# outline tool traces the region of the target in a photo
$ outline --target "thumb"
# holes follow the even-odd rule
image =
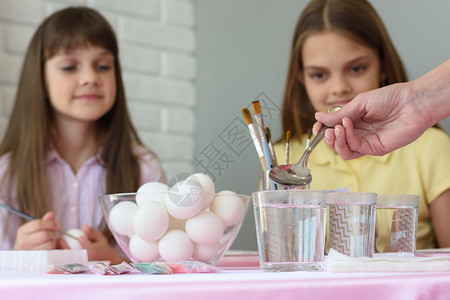
[[[316,120],[321,123],[329,127],[334,127],[337,125],[342,123],[342,119],[345,115],[345,112],[341,111],[345,108],[342,108],[341,110],[334,112],[330,113],[322,112],[317,112],[315,115]],[[315,129],[318,131],[318,128]]]
[[[82,230],[83,232],[90,241],[98,241],[101,237],[102,236],[101,232],[98,231],[90,227],[86,224],[85,223],[82,227]]]
[[[47,221],[53,221],[49,223],[53,223],[55,225],[52,225],[55,231],[56,230],[60,230],[61,228],[61,227],[60,223],[55,221],[55,216],[53,212],[52,211],[48,211],[42,218],[42,220]]]
[[[333,113],[318,112],[314,115],[317,121],[330,127],[334,127],[337,125],[342,125],[342,120],[345,116],[353,121],[364,116],[365,112],[364,102],[366,95],[364,94],[359,94],[350,102],[345,105],[339,110],[332,112]]]
[[[53,212],[51,211],[47,212],[42,218],[42,220],[55,220],[55,216]]]

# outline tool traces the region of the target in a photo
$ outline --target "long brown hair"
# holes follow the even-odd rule
[[[381,19],[370,3],[365,0],[313,0],[305,8],[297,21],[291,45],[289,64],[282,107],[282,126],[283,132],[290,130],[293,136],[299,137],[306,133],[315,123],[314,115],[315,111],[310,101],[304,86],[298,79],[298,75],[303,69],[301,54],[304,42],[309,35],[327,30],[335,30],[345,34],[375,51],[380,59],[381,67],[386,76],[385,85],[407,81],[407,76],[402,62],[391,40]]]
[[[96,11],[86,7],[69,7],[53,14],[44,20],[33,36],[26,53],[16,94],[15,103],[5,135],[0,145],[0,155],[10,154],[10,164],[2,183],[17,182],[15,186],[19,209],[33,217],[40,218],[48,211],[51,205],[48,201],[48,186],[45,161],[47,151],[53,139],[54,123],[45,83],[44,70],[45,61],[61,50],[70,50],[91,45],[101,47],[110,51],[114,55],[115,78],[117,94],[114,105],[96,124],[96,135],[106,171],[106,193],[125,192],[134,192],[138,189],[140,173],[138,159],[132,152],[131,144],[142,144],[132,123],[128,112],[121,72],[117,40],[111,25]]]

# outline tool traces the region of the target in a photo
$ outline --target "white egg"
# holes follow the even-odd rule
[[[219,217],[215,214],[209,211],[202,211],[197,215],[187,220],[185,226],[186,232],[191,240],[197,243],[210,245],[218,242],[223,235],[224,231],[224,227],[223,223]]]
[[[233,196],[238,195],[234,192],[229,190],[223,190],[219,192],[218,191],[217,195],[226,196]]]
[[[169,186],[163,183],[159,182],[149,182],[144,184],[137,190],[136,199],[138,206],[142,206],[146,203],[154,201],[154,202],[158,202],[164,205],[167,197],[167,192],[170,190]]]
[[[157,240],[163,236],[166,232],[168,228],[169,222],[169,216],[164,206],[157,202],[149,202],[142,206],[139,207],[134,217],[133,227],[136,234],[143,239],[150,242]]]
[[[80,229],[76,228],[74,228],[66,231],[66,233],[70,235],[70,236],[63,234],[63,239],[67,242],[68,246],[72,249],[83,249],[82,245],[75,239],[73,237],[77,238],[81,236],[86,236],[84,232]]]
[[[220,244],[218,243],[217,243],[209,245],[195,244],[194,245],[194,251],[193,256],[192,254],[193,259],[204,262],[208,262],[213,259],[217,257],[220,248]]]
[[[129,250],[131,255],[136,259],[142,262],[149,262],[157,260],[160,257],[158,249],[158,241],[150,242],[144,240],[135,234],[130,240],[129,245]]]
[[[245,205],[243,199],[235,193],[231,191],[220,191],[216,196],[210,206],[210,210],[218,215],[222,220],[225,226],[230,226],[235,224],[239,222],[243,216],[245,209]]]
[[[109,221],[111,226],[113,230],[119,234],[123,235],[132,236],[134,232],[133,225],[133,221],[138,207],[135,202],[129,201],[123,201],[116,204],[111,210],[109,217]]]
[[[204,203],[202,209],[204,209],[208,208],[212,201],[213,201],[215,192],[215,188],[213,180],[207,175],[202,173],[196,173],[191,175],[189,178],[191,178],[191,177],[200,183],[202,187],[203,191],[203,201]]]
[[[197,181],[191,178],[186,179],[177,183],[169,190],[167,199],[166,200],[166,207],[170,215],[176,218],[181,219],[186,219],[191,217],[195,215],[202,209],[203,205],[203,199],[202,194],[203,192],[201,184]]]
[[[184,231],[178,230],[171,230],[164,235],[159,242],[158,249],[161,256],[165,261],[170,261],[174,262],[191,258],[194,250],[194,243],[190,240],[188,236]]]

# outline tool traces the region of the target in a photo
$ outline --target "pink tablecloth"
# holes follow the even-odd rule
[[[61,275],[34,273],[0,273],[0,299],[62,299],[66,300],[75,299],[178,299],[187,300],[212,299],[216,300],[227,299],[325,299],[329,300],[352,299],[450,299],[450,272],[432,273],[351,273],[303,272],[272,273],[262,272],[252,266],[253,262],[246,271],[243,265],[234,270],[228,265],[223,272],[203,274],[178,274],[164,275],[132,274],[103,276],[92,274]]]

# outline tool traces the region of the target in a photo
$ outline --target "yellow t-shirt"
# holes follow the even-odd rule
[[[446,132],[431,127],[416,141],[406,146],[384,156],[365,156],[357,159],[344,161],[323,142],[319,144],[309,157],[308,163],[313,179],[310,185],[310,189],[323,189],[328,190],[349,187],[351,192],[374,192],[380,194],[411,194],[419,196],[419,210],[416,248],[420,249],[437,247],[433,230],[429,208],[430,203],[443,192],[450,188],[450,139]],[[305,134],[301,139],[292,139],[290,145],[290,164],[298,161],[304,151],[307,139]],[[285,162],[285,143],[279,143],[274,146],[278,161]]]

